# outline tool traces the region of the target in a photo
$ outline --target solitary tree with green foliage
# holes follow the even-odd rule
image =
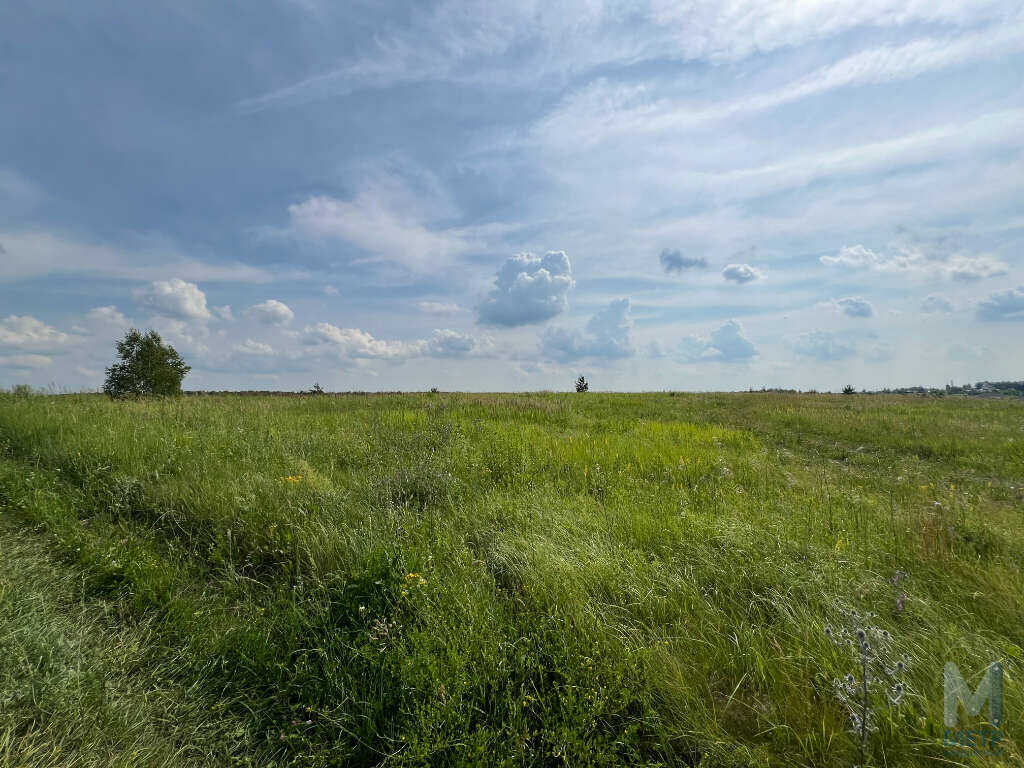
[[[586,380],[584,376],[581,375],[576,381],[575,385],[577,393],[584,393],[589,391],[589,384]]]
[[[133,327],[116,346],[120,360],[106,369],[106,378],[103,389],[106,394],[113,398],[150,395],[165,396],[181,394],[181,382],[190,369],[172,346],[164,344],[159,334],[153,329],[144,334]]]

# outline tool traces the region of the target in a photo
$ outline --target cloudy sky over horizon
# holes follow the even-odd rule
[[[0,1],[0,98],[6,118],[0,121],[0,383],[97,389],[117,337],[132,326],[157,329],[193,366],[185,388],[374,390],[439,388],[472,390],[567,389],[581,372],[599,389],[871,388],[1024,378],[1024,12],[1021,2],[932,0],[557,2],[400,2],[276,0],[262,4]]]

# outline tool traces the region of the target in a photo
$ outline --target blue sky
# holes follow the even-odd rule
[[[566,389],[581,372],[599,389],[867,388],[1024,377],[1024,10],[1019,3],[887,0],[671,2],[409,2],[286,0],[253,3],[0,1],[0,383],[96,389],[118,336],[129,326],[157,328],[193,365],[187,388],[327,389]]]

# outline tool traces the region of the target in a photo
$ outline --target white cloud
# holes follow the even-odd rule
[[[96,327],[120,329],[128,328],[131,324],[130,320],[113,305],[107,305],[93,308],[86,313],[85,318],[86,322],[91,326]]]
[[[460,233],[453,231],[435,231],[425,224],[415,212],[395,210],[393,203],[374,191],[364,191],[349,201],[323,196],[311,197],[301,203],[290,205],[288,209],[293,230],[302,236],[315,239],[337,238],[348,242],[376,258],[394,262],[417,271],[430,271],[446,264],[470,246]]]
[[[854,344],[835,335],[824,331],[811,331],[799,335],[793,343],[794,350],[798,356],[825,362],[831,362],[850,358],[856,354],[856,348]]]
[[[541,351],[544,356],[562,361],[568,361],[586,358],[617,359],[632,356],[635,352],[632,336],[633,322],[630,313],[630,302],[627,297],[613,301],[590,318],[584,332],[560,328],[549,328],[541,339]]]
[[[376,339],[369,332],[352,328],[340,328],[324,321],[304,328],[305,343],[318,352],[323,352],[344,360],[360,358],[381,359],[401,359],[417,355],[420,351],[422,343],[384,340]]]
[[[581,226],[604,231],[605,236],[643,216],[667,198],[695,204],[714,201],[710,208],[679,217],[668,216],[645,227],[646,234],[702,249],[722,243],[724,233],[747,233],[762,240],[775,233],[820,234],[831,230],[847,231],[851,226],[851,210],[857,210],[857,219],[877,225],[920,216],[920,196],[929,194],[929,216],[975,211],[986,205],[1005,205],[1017,191],[1021,161],[1016,157],[1024,143],[1024,132],[1017,130],[1024,118],[1024,110],[1004,110],[882,139],[843,132],[836,136],[841,146],[794,148],[772,154],[773,160],[764,164],[734,131],[709,143],[709,151],[696,159],[689,143],[672,136],[661,143],[630,137],[602,152],[583,151],[576,141],[565,147],[553,146],[544,154],[545,168],[563,187],[562,193],[588,201],[591,219]],[[745,205],[745,201],[762,198],[792,191],[797,207],[786,212]],[[831,182],[809,195],[809,186],[825,180]],[[600,244],[580,243],[589,252],[597,252]],[[993,160],[995,153],[1005,153],[1007,159]],[[957,194],[936,192],[957,188]]]
[[[56,349],[66,344],[69,339],[68,335],[54,328],[31,316],[11,315],[0,321],[0,347],[47,351]]]
[[[487,336],[475,336],[448,329],[436,329],[429,338],[407,341],[378,339],[368,332],[353,328],[340,328],[324,321],[303,329],[303,341],[311,354],[328,356],[344,362],[365,359],[374,359],[398,361],[419,357],[462,357],[487,354],[493,345]]]
[[[491,349],[492,343],[489,338],[476,336],[447,329],[436,329],[423,346],[423,354],[433,357],[462,357],[485,354]]]
[[[484,324],[511,327],[541,322],[550,319],[567,310],[568,306],[567,294],[574,285],[570,261],[563,251],[549,251],[543,258],[524,252],[508,259],[496,275],[494,286],[479,308],[479,321]]]
[[[448,316],[456,314],[462,311],[462,307],[455,303],[451,302],[425,301],[418,301],[415,306],[424,313],[444,316]]]
[[[897,245],[888,253],[874,251],[860,244],[845,246],[835,255],[822,255],[819,260],[824,264],[855,269],[866,269],[880,272],[913,274],[920,277],[943,278],[964,282],[1006,274],[1008,270],[1007,264],[987,254],[972,255],[961,252],[947,254],[939,252],[925,253],[919,246]]]
[[[7,368],[29,370],[40,369],[45,368],[53,364],[53,358],[43,355],[35,354],[22,354],[20,355],[0,355],[0,368]]]
[[[998,2],[985,2],[977,5],[951,0],[940,0],[930,3],[908,3],[895,0],[835,0],[818,3],[796,3],[763,0],[747,3],[723,3],[712,0],[701,1],[655,0],[651,4],[656,20],[676,32],[681,56],[688,58],[706,58],[712,60],[731,60],[818,40],[859,27],[902,27],[914,23],[936,23],[964,26],[986,19],[1001,19],[1008,5]]]
[[[280,273],[235,262],[213,263],[184,257],[166,243],[145,241],[136,248],[118,248],[77,241],[46,232],[30,231],[3,231],[0,236],[4,251],[0,264],[0,282],[12,282],[56,275],[85,275],[144,281],[176,277],[196,281],[215,282],[269,283],[284,275],[298,277],[304,276],[293,269]]]
[[[294,318],[294,313],[287,305],[280,301],[275,299],[269,299],[251,307],[247,310],[247,314],[264,324],[284,326],[290,323]]]
[[[740,284],[744,284],[758,280],[763,277],[763,273],[759,270],[747,264],[730,264],[722,269],[722,275],[725,280]]]
[[[956,254],[951,256],[944,266],[945,273],[949,278],[960,281],[975,281],[985,278],[1006,275],[1009,269],[1007,264],[991,256],[983,254],[975,256],[971,256],[963,254]]]
[[[898,28],[920,23],[963,28],[992,20],[1006,22],[1014,6],[1005,2],[966,3],[950,0],[927,3],[907,3],[896,0],[835,0],[825,3],[789,3],[772,0],[722,3],[717,0],[656,0],[652,2],[615,4],[575,0],[539,4],[531,0],[503,3],[449,0],[410,15],[408,23],[380,30],[369,49],[326,71],[319,72],[277,90],[242,100],[237,107],[247,112],[329,98],[367,88],[387,88],[399,83],[439,80],[532,88],[559,87],[567,80],[586,71],[666,59],[715,62],[732,61],[821,40],[859,27]],[[517,64],[510,68],[506,56],[514,50]]]
[[[329,284],[324,286],[323,291],[325,295],[330,296],[338,296],[341,292],[333,285]]]
[[[1024,49],[1024,26],[1018,20],[957,37],[916,39],[904,44],[890,44],[862,50],[782,85],[711,105],[665,95],[665,89],[617,83],[602,78],[592,81],[571,95],[536,127],[535,134],[543,140],[571,148],[587,147],[616,136],[634,136],[658,134],[677,136],[680,131],[697,128],[704,123],[729,120],[751,113],[770,109],[840,88],[907,80],[926,73],[978,60],[997,58]]]
[[[232,350],[238,354],[249,356],[265,357],[274,355],[274,350],[270,345],[248,338],[243,344],[235,345]]]
[[[1024,321],[1024,286],[1018,286],[1004,291],[991,293],[987,298],[978,303],[976,310],[977,317],[984,321]]]
[[[868,318],[874,316],[874,309],[870,302],[860,297],[845,297],[834,300],[834,304],[837,309],[844,314],[850,317],[861,318]]]
[[[210,319],[211,314],[207,306],[206,297],[196,284],[174,278],[170,280],[151,282],[148,286],[132,291],[136,302],[162,316],[179,320],[202,321]]]
[[[947,314],[954,311],[954,307],[952,303],[944,297],[936,294],[930,294],[922,301],[921,308],[922,312],[928,314]]]
[[[820,260],[823,264],[843,266],[856,269],[861,268],[885,269],[890,263],[888,259],[860,244],[842,247],[837,255],[821,255]]]
[[[757,356],[756,346],[745,336],[742,325],[736,320],[730,319],[711,332],[708,337],[688,336],[681,339],[678,348],[679,358],[685,362],[747,362]]]
[[[230,305],[214,306],[213,311],[216,316],[222,320],[228,322],[232,322],[234,319],[233,313]]]

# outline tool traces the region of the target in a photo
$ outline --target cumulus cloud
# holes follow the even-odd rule
[[[491,348],[490,338],[470,335],[449,329],[436,329],[429,338],[409,341],[378,339],[368,332],[352,328],[340,328],[329,323],[322,322],[305,328],[303,332],[303,340],[311,354],[328,356],[343,361],[363,359],[375,359],[399,361],[417,357],[461,357],[484,354]]]
[[[830,333],[819,331],[811,331],[798,336],[793,344],[794,350],[798,356],[810,359],[826,362],[836,361],[850,358],[856,354],[856,349],[853,344]]]
[[[635,350],[632,339],[633,323],[630,314],[630,302],[628,297],[614,301],[591,317],[583,332],[561,328],[551,328],[542,336],[541,351],[547,357],[563,361],[586,358],[618,359],[633,355]]]
[[[479,308],[479,320],[482,324],[511,327],[537,323],[550,319],[567,310],[568,306],[567,296],[574,283],[569,259],[563,251],[551,251],[541,258],[529,253],[522,253],[508,259],[497,273],[494,286]]]
[[[269,345],[249,338],[242,344],[236,345],[232,348],[234,352],[241,355],[263,357],[272,356],[274,352],[273,348]]]
[[[294,313],[287,305],[280,301],[275,299],[268,299],[249,308],[247,314],[257,320],[265,324],[282,326],[290,323],[294,317]]]
[[[991,293],[987,298],[978,303],[976,310],[976,314],[979,319],[985,321],[1019,321],[1024,320],[1024,286],[1019,286],[1005,291]]]
[[[91,326],[98,326],[108,328],[127,328],[131,324],[127,317],[116,308],[118,307],[111,305],[107,305],[94,308],[88,311],[85,316],[86,322]]]
[[[860,297],[847,297],[834,300],[834,304],[838,310],[849,317],[862,318],[872,317],[874,314],[874,309],[870,302]]]
[[[755,281],[760,279],[764,276],[761,271],[747,264],[730,264],[722,269],[722,275],[724,279],[738,284],[743,284]]]
[[[935,294],[930,294],[922,301],[921,308],[922,312],[928,314],[947,314],[954,311],[954,306],[949,300],[942,296]]]
[[[392,359],[408,357],[415,353],[415,346],[405,342],[375,339],[369,332],[352,328],[340,328],[327,322],[320,322],[304,328],[304,342],[315,350],[327,352],[339,358],[361,358]]]
[[[871,268],[882,269],[888,262],[886,258],[860,244],[842,247],[838,254],[832,255],[827,254],[820,257],[821,263],[828,265],[835,265],[853,268]]]
[[[214,314],[222,320],[225,321],[230,322],[234,320],[234,316],[230,305],[221,305],[213,308]]]
[[[746,362],[757,356],[756,346],[744,335],[743,326],[736,320],[730,319],[718,328],[712,331],[708,337],[704,337],[693,335],[685,337],[680,341],[678,349],[679,357],[685,362]]]
[[[703,269],[708,268],[708,262],[706,258],[702,257],[695,257],[683,255],[680,250],[673,250],[665,249],[660,253],[659,260],[665,272],[670,273],[674,272],[679,273],[685,270],[698,268]]]
[[[966,282],[1006,274],[1008,270],[1007,264],[987,254],[971,254],[960,252],[947,254],[938,252],[927,254],[921,249],[913,246],[899,245],[887,253],[882,253],[858,244],[841,248],[837,255],[821,255],[820,260],[823,264],[855,269],[862,269],[893,273],[910,273],[925,277],[943,278]]]
[[[211,313],[207,306],[206,296],[197,285],[177,278],[154,281],[147,286],[137,289],[133,293],[136,302],[162,316],[189,321],[204,321],[210,319]]]
[[[451,302],[425,301],[420,301],[416,303],[416,307],[424,313],[445,316],[456,314],[463,310],[458,304]]]
[[[486,337],[479,337],[449,329],[436,329],[431,336],[422,346],[424,355],[434,357],[463,357],[481,354],[487,351],[491,345],[490,339]]]
[[[29,315],[21,316],[11,315],[0,321],[0,347],[13,348],[27,350],[52,350],[65,344],[70,337],[66,334]]]

